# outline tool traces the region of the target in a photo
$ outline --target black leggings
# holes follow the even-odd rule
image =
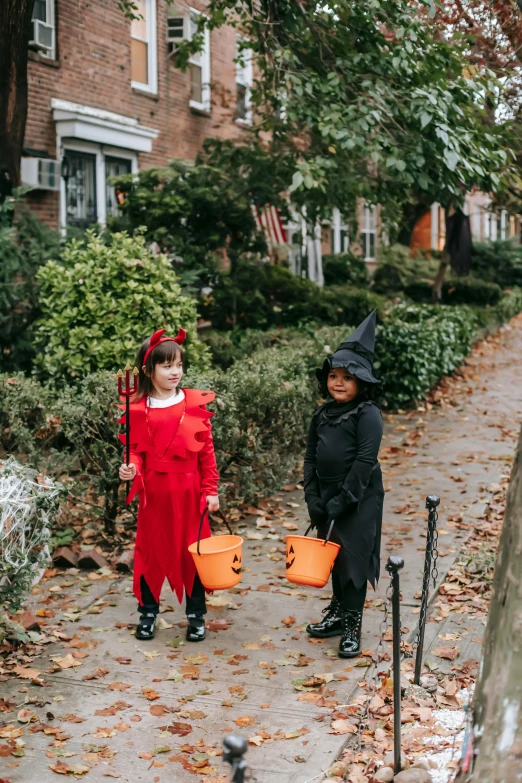
[[[186,616],[193,615],[197,617],[202,617],[207,611],[205,597],[205,590],[197,573],[196,573],[191,597],[186,594]],[[159,611],[159,602],[156,601],[143,575],[140,578],[140,583],[142,602],[138,607],[139,613],[150,613],[157,615]]]
[[[363,611],[367,592],[367,581],[361,588],[357,588],[351,579],[343,584],[337,574],[332,573],[332,581],[333,593],[341,605],[342,610]]]

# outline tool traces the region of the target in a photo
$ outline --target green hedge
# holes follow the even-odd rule
[[[463,277],[461,278],[454,278],[444,281],[442,291],[442,304],[455,305],[465,304],[470,305],[495,305],[500,301],[503,292],[498,284],[471,277]],[[425,303],[430,303],[432,299],[433,287],[431,281],[419,280],[408,284],[403,288],[406,296],[416,302]]]
[[[503,288],[509,288],[522,285],[522,246],[510,240],[498,240],[500,241],[477,243],[473,245],[471,260],[471,269],[474,276],[486,281],[497,283]]]
[[[326,286],[335,285],[350,285],[358,287],[368,286],[370,281],[370,277],[367,264],[362,256],[358,256],[348,252],[349,253],[331,254],[323,255],[322,260],[324,282]]]
[[[279,488],[302,452],[307,425],[317,400],[318,391],[313,372],[347,335],[350,326],[297,330],[293,329],[243,335],[243,343],[235,332],[237,350],[244,350],[243,357],[230,365],[229,358],[221,363],[227,368],[203,372],[189,371],[187,385],[215,390],[218,396],[212,406],[216,414],[213,423],[218,462],[228,503],[254,500]],[[93,482],[96,495],[105,497],[104,517],[113,520],[123,496],[116,472],[121,459],[121,447],[117,438],[115,377],[106,371],[87,376],[79,390],[69,386],[59,391],[30,378],[0,376],[0,442],[4,449],[23,454],[41,469],[52,470],[56,476],[66,470],[73,480]],[[420,400],[442,375],[451,373],[469,353],[473,340],[484,326],[477,312],[488,312],[488,327],[522,311],[522,292],[518,290],[503,299],[495,308],[446,307],[423,305],[402,305],[393,307],[379,321],[377,329],[375,372],[384,382],[384,404],[390,408],[404,407],[415,400]]]
[[[367,290],[346,286],[328,286],[321,288],[307,279],[296,277],[286,267],[269,264],[250,264],[240,264],[235,274],[220,277],[211,293],[204,297],[201,310],[204,318],[211,322],[213,329],[226,330],[234,327],[242,329],[265,329],[297,326],[307,322],[321,325],[351,323],[361,320],[374,308],[384,312],[386,304],[384,299]]]

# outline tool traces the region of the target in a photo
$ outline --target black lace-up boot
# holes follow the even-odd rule
[[[310,623],[306,628],[307,633],[313,637],[322,638],[326,638],[342,634],[342,628],[341,609],[339,601],[333,596],[330,604],[323,609],[324,618],[319,623]]]
[[[361,635],[363,611],[346,610],[342,612],[342,636],[340,642],[338,655],[342,658],[348,658],[357,657],[361,651]]]
[[[141,613],[139,624],[136,631],[135,638],[141,640],[148,640],[153,639],[155,634],[156,614],[151,612]]]

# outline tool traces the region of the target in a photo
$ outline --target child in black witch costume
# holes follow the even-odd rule
[[[377,459],[383,431],[381,412],[376,402],[381,384],[373,375],[372,368],[374,352],[376,314],[374,310],[324,363],[316,373],[323,396],[329,395],[329,400],[314,413],[310,426],[304,464],[305,497],[312,525],[318,529],[318,538],[325,538],[330,522],[334,521],[330,540],[341,546],[332,571],[333,600],[323,611],[325,616],[321,622],[309,624],[306,630],[312,636],[321,638],[340,635],[339,657],[356,657],[360,652],[361,625],[368,581],[375,587],[379,577],[381,532],[384,492],[381,469]]]

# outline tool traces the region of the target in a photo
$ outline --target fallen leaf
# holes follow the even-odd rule
[[[173,735],[179,736],[181,737],[186,736],[191,733],[193,729],[191,725],[187,723],[175,721],[173,723],[167,726],[160,727],[161,731],[166,731]]]
[[[237,726],[242,728],[253,724],[256,722],[255,719],[250,716],[240,716],[234,720],[234,722]]]
[[[24,667],[20,666],[16,666],[11,670],[15,673],[21,678],[34,679],[38,678],[40,673],[38,670]]]
[[[98,679],[104,677],[109,673],[109,669],[101,667],[97,667],[93,673],[85,675],[82,679],[87,681],[88,680]]]
[[[116,691],[124,691],[130,688],[131,686],[132,685],[120,682],[115,682],[108,685],[107,690]]]
[[[285,618],[281,621],[286,627],[290,627],[295,623],[296,619],[295,617],[291,616]]]
[[[214,619],[208,622],[207,625],[208,630],[216,632],[218,631],[227,630],[230,628],[228,621],[222,618]]]
[[[452,647],[447,647],[441,646],[433,649],[431,653],[437,657],[449,660],[455,660],[458,656],[460,652],[460,648],[458,646]]]
[[[339,735],[346,734],[357,734],[357,727],[345,719],[339,719],[332,721],[330,733]]]
[[[160,698],[159,694],[152,688],[142,688],[142,692],[146,699],[151,700],[151,701]]]

